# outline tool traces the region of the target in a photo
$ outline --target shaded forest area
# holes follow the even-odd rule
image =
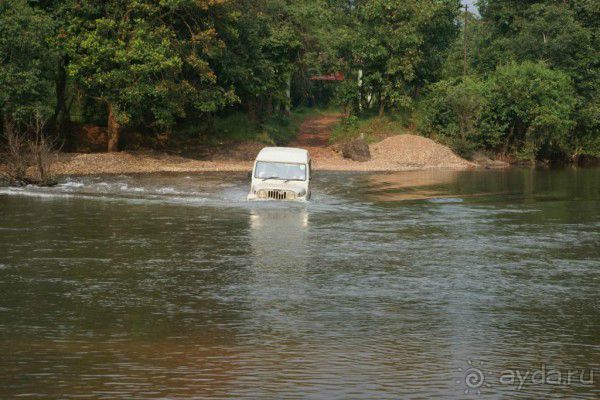
[[[10,138],[27,137],[76,150],[78,131],[99,125],[107,132],[107,151],[118,151],[125,133],[134,131],[150,143],[188,137],[206,141],[229,136],[249,139],[260,138],[281,145],[293,137],[296,114],[309,108],[338,106],[350,114],[346,126],[356,119],[374,117],[393,118],[447,144],[466,157],[480,149],[495,154],[509,154],[521,160],[549,159],[575,161],[600,155],[600,2],[593,0],[480,0],[478,16],[464,11],[459,0],[120,0],[0,0],[0,109],[4,147],[10,148]],[[343,75],[345,80],[321,81],[314,76]]]

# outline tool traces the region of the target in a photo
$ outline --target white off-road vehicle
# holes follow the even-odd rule
[[[311,196],[310,178],[311,172],[311,159],[307,150],[297,148],[275,147],[266,147],[260,151],[254,163],[250,192],[247,200],[291,200],[302,201],[309,200]]]

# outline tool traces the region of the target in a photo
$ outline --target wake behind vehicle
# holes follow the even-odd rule
[[[257,156],[253,168],[250,192],[246,199],[251,200],[280,200],[305,201],[310,199],[311,195],[310,185],[311,161],[308,151],[303,149],[283,147],[266,147],[261,150]]]

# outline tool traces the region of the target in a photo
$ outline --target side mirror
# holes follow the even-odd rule
[[[247,173],[247,177],[250,178],[252,178],[252,172],[251,171]]]

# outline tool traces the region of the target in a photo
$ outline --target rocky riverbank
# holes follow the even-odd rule
[[[133,152],[103,153],[60,153],[52,166],[52,171],[58,175],[122,174],[131,173],[232,171],[249,171],[252,167],[252,161],[248,161],[247,155],[230,151],[230,158],[220,154],[208,159],[200,159],[153,151],[137,151]],[[429,139],[414,135],[405,134],[391,137],[370,146],[372,157],[371,161],[361,162],[344,159],[341,154],[330,147],[314,148],[310,149],[313,160],[313,165],[316,170],[349,171],[401,171],[427,169],[468,169],[477,168],[476,164],[458,157],[448,148]]]

